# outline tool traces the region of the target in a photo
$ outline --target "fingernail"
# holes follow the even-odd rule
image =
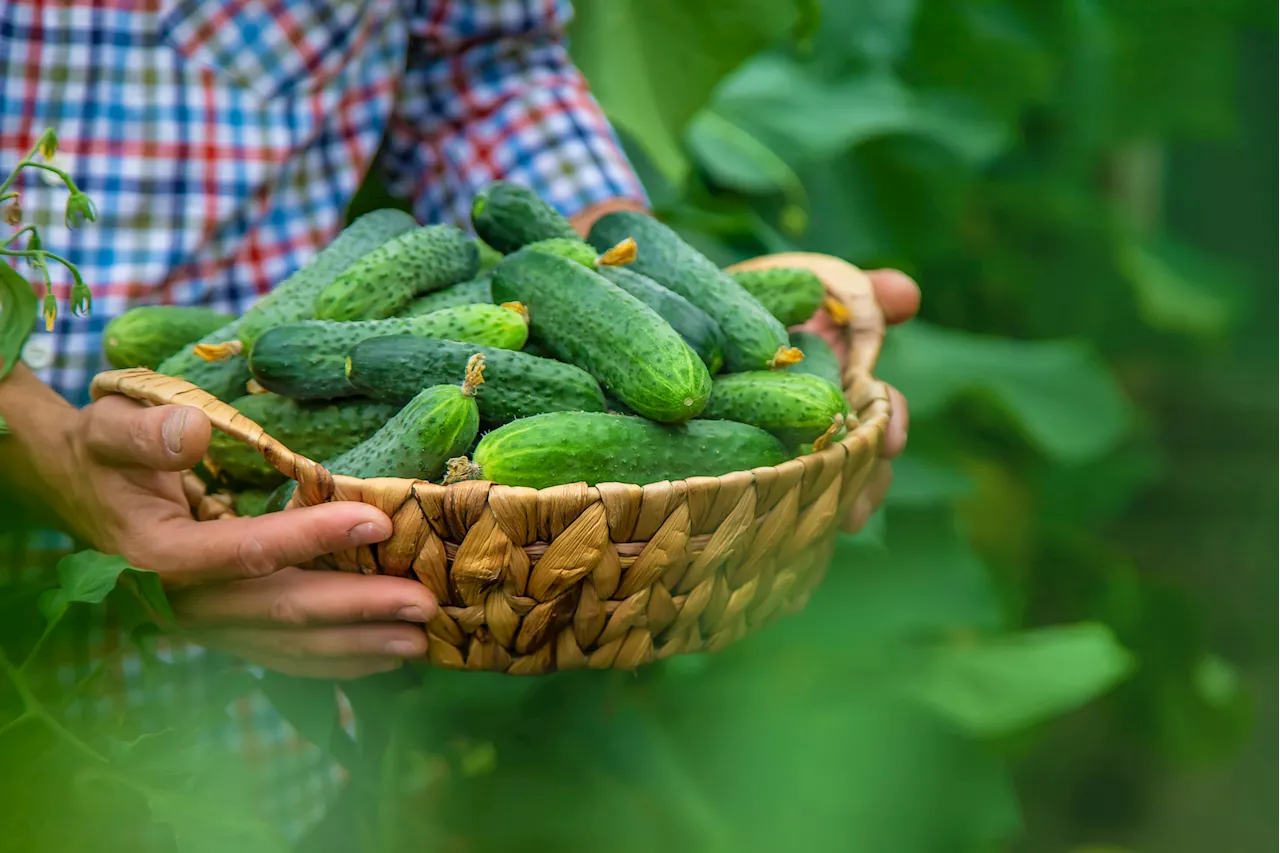
[[[365,522],[355,526],[348,531],[348,538],[354,545],[367,545],[383,541],[390,535],[380,526],[371,522]]]
[[[422,623],[427,621],[427,616],[423,609],[416,605],[409,605],[400,608],[395,612],[395,616],[398,620]]]
[[[392,640],[385,645],[385,652],[390,655],[405,657],[417,657],[420,653],[420,645],[410,640]]]
[[[186,407],[181,407],[166,418],[162,426],[162,438],[167,449],[174,454],[179,454],[182,450],[184,425],[189,411]]]

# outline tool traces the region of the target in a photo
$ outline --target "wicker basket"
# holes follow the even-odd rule
[[[429,662],[442,667],[532,675],[573,668],[632,668],[675,654],[718,650],[783,614],[800,611],[825,572],[840,519],[848,514],[874,463],[889,416],[887,389],[871,375],[883,336],[883,318],[865,273],[829,256],[795,253],[757,258],[738,267],[807,266],[823,280],[829,295],[849,309],[849,360],[843,379],[855,419],[845,437],[823,450],[773,467],[648,485],[578,483],[540,490],[471,482],[442,486],[418,480],[335,477],[317,463],[290,451],[241,414],[190,383],[143,369],[116,370],[94,377],[94,398],[115,392],[155,404],[184,404],[202,409],[215,427],[256,447],[276,469],[300,483],[291,505],[310,505],[333,500],[358,500],[377,506],[393,520],[394,532],[388,541],[329,556],[312,567],[419,578],[439,599],[442,613],[427,625]],[[207,519],[233,514],[226,496],[210,495],[190,472],[183,480],[195,515]]]

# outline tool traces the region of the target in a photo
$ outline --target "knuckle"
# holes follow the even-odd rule
[[[247,536],[238,543],[236,550],[236,565],[241,574],[246,577],[253,578],[262,577],[273,573],[277,568],[271,556],[258,538],[253,536]]]
[[[292,595],[280,595],[272,601],[268,609],[268,619],[272,622],[290,626],[302,626],[308,624],[309,620],[305,608],[300,605]]]

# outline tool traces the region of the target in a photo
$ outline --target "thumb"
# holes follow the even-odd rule
[[[203,456],[208,446],[211,434],[211,425],[202,411],[193,407],[168,405],[149,407],[119,395],[112,395],[95,402],[83,410],[82,438],[89,452],[102,464],[162,471],[181,471],[193,467]]]

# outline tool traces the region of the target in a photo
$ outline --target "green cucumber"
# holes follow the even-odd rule
[[[604,396],[597,382],[582,369],[563,363],[522,353],[452,342],[433,338],[400,335],[367,339],[351,348],[347,363],[347,379],[358,392],[376,400],[403,405],[423,388],[439,384],[462,372],[469,358],[478,351],[485,356],[485,381],[476,391],[482,425],[495,426],[520,418],[551,411],[577,411],[600,412],[605,410]]]
[[[646,304],[669,323],[672,327],[696,352],[712,374],[718,373],[723,365],[724,355],[724,337],[718,325],[708,314],[678,294],[664,287],[646,276],[624,267],[599,267],[596,272]]]
[[[565,217],[528,188],[505,181],[497,181],[489,185],[474,197],[471,213],[472,223],[479,237],[499,252],[509,254],[531,243],[551,238],[581,239]]]
[[[153,369],[179,351],[233,321],[235,317],[205,307],[170,305],[136,306],[108,322],[103,333],[103,352],[108,362],[115,368],[145,367]]]
[[[490,282],[491,276],[485,272],[474,279],[456,284],[442,290],[427,294],[416,298],[397,315],[403,317],[424,315],[447,308],[470,304],[485,303],[493,303]]]
[[[369,252],[347,268],[316,296],[314,310],[315,319],[346,321],[373,320],[391,317],[411,302],[415,296],[436,291],[474,277],[478,273],[479,261],[476,244],[456,227],[449,225],[434,225],[418,228],[400,235]]]
[[[399,406],[357,398],[329,403],[301,402],[273,393],[246,396],[231,402],[232,406],[290,449],[312,459],[325,459],[346,451],[368,437],[397,413]],[[287,479],[267,463],[260,453],[245,443],[216,430],[210,440],[207,456],[221,479],[237,484],[270,487]]]
[[[490,246],[478,237],[474,240],[477,250],[479,265],[479,273],[483,273],[488,272],[505,258],[503,254]]]
[[[629,268],[648,277],[685,298],[711,316],[719,326],[725,338],[725,366],[730,371],[776,369],[796,362],[804,356],[789,346],[785,327],[736,282],[669,228],[650,216],[630,211],[609,213],[596,222],[590,232],[590,243],[602,251],[631,236],[637,242],[637,256]]]
[[[495,299],[521,302],[529,312],[532,338],[560,360],[584,368],[611,393],[639,414],[660,422],[681,422],[696,416],[705,405],[711,386],[710,373],[694,351],[661,316],[635,297],[589,269],[559,256],[523,249],[509,256],[494,272],[492,286]]]
[[[783,324],[788,327],[804,324],[819,310],[825,297],[825,289],[820,279],[810,270],[799,268],[768,268],[731,272],[730,276]]]
[[[333,321],[305,321],[275,328],[258,339],[250,353],[249,362],[254,377],[264,389],[299,399],[331,399],[356,394],[346,378],[345,365],[349,350],[358,342],[379,336],[406,334],[444,339],[504,349],[518,349],[526,343],[529,322],[521,311],[495,305],[464,305],[421,316],[345,323]]]
[[[825,379],[816,376],[787,372],[755,371],[721,376],[715,380],[711,399],[700,417],[710,420],[721,420],[752,424],[773,434],[788,446],[814,441],[835,425],[837,430],[843,426],[843,416],[848,410],[848,404],[840,390]]]
[[[593,246],[579,238],[550,238],[531,243],[526,247],[531,251],[541,251],[560,256],[579,264],[590,269],[595,269],[598,255]]]
[[[249,489],[237,493],[234,498],[233,508],[239,517],[254,517],[262,515],[270,511],[269,504],[271,492],[267,490],[255,489]]]
[[[181,378],[196,385],[225,402],[235,399],[245,394],[246,384],[252,377],[247,358],[239,352],[241,345],[237,338],[243,317],[237,319],[200,339],[197,345],[215,348],[230,346],[232,354],[220,360],[208,361],[196,356],[192,347],[185,347],[163,361],[156,369],[158,373]]]
[[[304,266],[257,301],[244,315],[238,337],[248,349],[262,333],[271,327],[314,317],[314,304],[317,295],[360,258],[391,240],[418,227],[412,216],[400,210],[388,208],[372,211],[359,217]]]
[[[843,384],[841,367],[837,355],[824,338],[816,333],[802,330],[795,330],[788,334],[792,345],[805,352],[805,360],[786,368],[787,372],[807,374],[820,377],[830,382],[838,389],[842,389]]]
[[[549,413],[518,420],[482,436],[473,458],[481,478],[500,484],[541,488],[576,482],[594,485],[608,481],[641,485],[696,476],[713,476],[779,464],[788,458],[785,448],[769,433],[748,425],[726,421],[696,420],[675,427],[621,414]]]
[[[448,462],[465,454],[479,432],[479,416],[474,392],[483,381],[484,356],[476,353],[468,362],[462,384],[439,385],[424,389],[370,437],[347,451],[321,464],[332,473],[365,479],[381,477],[410,478],[435,481],[441,477]],[[288,482],[281,486],[268,501],[269,508],[281,508],[290,498],[296,483]]]

